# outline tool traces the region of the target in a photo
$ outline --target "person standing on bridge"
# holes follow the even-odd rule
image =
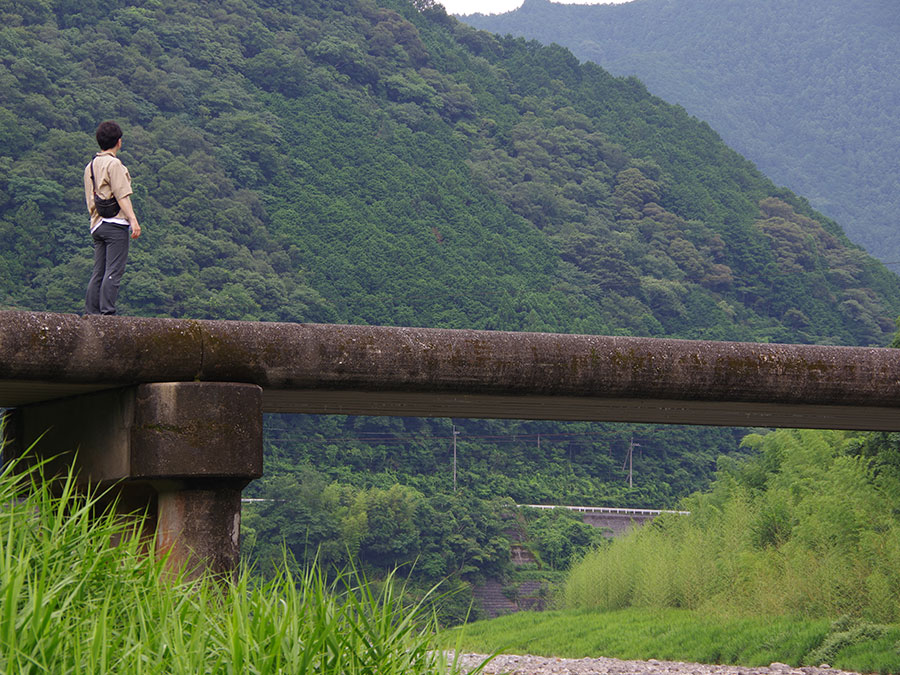
[[[122,146],[122,130],[115,121],[104,121],[96,129],[96,137],[100,150],[84,169],[84,186],[94,250],[94,261],[92,275],[88,284],[85,301],[85,314],[115,315],[119,286],[125,269],[129,245],[129,237],[135,239],[140,236],[141,230],[131,202],[132,187],[130,173],[116,155]]]

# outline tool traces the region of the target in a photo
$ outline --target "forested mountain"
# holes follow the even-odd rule
[[[639,0],[619,5],[563,5],[544,0],[526,0],[520,9],[503,15],[463,17],[471,25],[497,33],[518,35],[568,47],[581,59],[594,61],[615,75],[637,75],[653,93],[683,106],[692,114],[710,123],[729,145],[756,163],[769,178],[806,196],[815,207],[840,222],[851,239],[885,261],[900,262],[896,214],[900,208],[900,174],[897,170],[900,139],[900,51],[896,47],[900,15],[894,0],[823,0],[817,3],[800,0]]]
[[[121,302],[133,314],[278,320],[283,319],[883,345],[900,307],[897,279],[847,242],[840,230],[792,194],[778,189],[685,112],[652,97],[634,80],[617,80],[593,65],[580,65],[568,51],[475,32],[427,3],[317,2],[283,6],[245,0],[222,5],[202,2],[77,4],[27,1],[2,4],[0,99],[2,289],[5,306],[78,311],[90,253],[78,173],[93,149],[91,131],[99,118],[119,118],[127,130],[123,158],[134,176],[147,233],[135,247]]]
[[[99,119],[118,119],[126,131],[121,156],[136,182],[135,204],[145,233],[134,243],[118,307],[125,313],[150,316],[336,322],[874,345],[887,344],[900,308],[899,279],[845,237],[837,224],[814,211],[804,199],[776,186],[686,111],[650,95],[637,80],[616,78],[594,64],[582,65],[564,48],[491,35],[461,24],[429,0],[195,1],[0,0],[0,307],[79,312],[91,254],[81,183],[82,168],[94,151],[93,131]],[[260,494],[291,498],[255,524],[290,522],[298,556],[306,545],[339,540],[385,564],[415,558],[429,513],[453,511],[458,519],[430,538],[432,574],[460,572],[496,563],[501,524],[478,499],[668,506],[709,479],[718,454],[736,449],[736,431],[460,420],[458,493],[449,478],[452,421],[270,416],[267,425],[267,479],[254,487]],[[628,486],[624,460],[633,449],[634,485]],[[470,524],[480,535],[460,534]]]

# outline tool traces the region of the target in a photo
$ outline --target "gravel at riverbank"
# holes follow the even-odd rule
[[[626,661],[608,658],[569,659],[526,655],[503,655],[494,658],[482,672],[491,675],[507,674],[512,675],[858,675],[824,666],[795,668],[784,664],[775,663],[765,667],[747,667],[673,662],[652,660],[644,661]],[[458,660],[466,673],[480,664],[487,656],[475,654],[461,654]],[[452,660],[452,652],[447,656]]]

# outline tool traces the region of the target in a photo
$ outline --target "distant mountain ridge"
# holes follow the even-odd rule
[[[509,33],[570,48],[579,58],[594,61],[616,75],[637,75],[652,92],[710,123],[728,144],[756,163],[770,178],[806,196],[815,207],[839,222],[852,239],[885,261],[900,261],[900,241],[896,215],[900,210],[900,48],[900,7],[891,0],[825,0],[813,3],[796,0],[639,0],[619,5],[565,5],[542,0],[526,0],[521,8],[503,15],[461,17],[470,25],[501,34]]]

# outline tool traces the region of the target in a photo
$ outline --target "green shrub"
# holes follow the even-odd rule
[[[854,645],[879,639],[889,631],[889,627],[859,621],[845,616],[837,620],[832,624],[830,632],[817,649],[811,651],[805,660],[808,665],[830,664],[834,662],[839,653],[846,648]]]
[[[731,465],[720,472],[709,493],[695,495],[684,503],[691,516],[660,517],[651,524],[590,553],[570,571],[563,596],[566,607],[611,610],[632,606],[727,610],[740,614],[788,615],[807,617],[832,617],[844,614],[885,623],[900,620],[900,520],[895,507],[896,479],[873,471],[869,460],[849,454],[860,439],[846,432],[782,430],[764,436],[750,435],[746,443],[760,453],[743,465]]]

